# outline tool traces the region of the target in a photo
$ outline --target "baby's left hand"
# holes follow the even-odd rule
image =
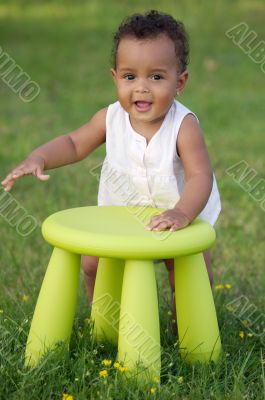
[[[186,216],[180,209],[176,208],[172,209],[171,209],[164,212],[159,215],[153,216],[150,220],[149,224],[147,226],[149,230],[158,231],[164,230],[170,228],[170,231],[175,231],[189,225],[190,221],[189,220]]]

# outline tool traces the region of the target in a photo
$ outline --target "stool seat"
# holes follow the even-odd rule
[[[113,206],[96,207],[90,206],[70,209],[57,212],[46,219],[42,226],[42,232],[44,237],[47,241],[55,246],[66,249],[78,254],[84,254],[105,257],[112,257],[126,259],[140,259],[173,258],[179,255],[194,254],[210,247],[215,242],[215,232],[211,225],[199,219],[196,220],[190,225],[184,229],[174,232],[168,230],[159,232],[149,231],[146,227],[151,217],[161,213],[165,210],[154,208],[129,206],[125,207]]]

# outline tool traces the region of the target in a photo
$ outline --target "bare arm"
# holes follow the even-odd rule
[[[207,150],[201,129],[197,121],[193,115],[189,114],[184,120],[179,132],[178,143],[178,151],[184,168],[186,184],[180,198],[175,207],[181,210],[188,218],[191,221],[198,216],[205,206],[207,202],[211,192],[213,180],[213,174]]]
[[[105,142],[106,129],[105,125],[107,108],[104,108],[96,113],[89,122],[76,130],[67,134],[60,136],[37,148],[20,164],[1,182],[7,192],[10,190],[17,179],[25,175],[34,175],[41,180],[45,180],[50,179],[48,175],[43,174],[44,170],[52,169],[79,161],[83,159],[99,146]]]
[[[167,228],[174,230],[182,228],[186,226],[196,218],[206,205],[211,192],[213,180],[213,174],[207,150],[201,129],[196,119],[193,115],[189,114],[183,120],[178,137],[177,144],[177,150],[182,162],[184,170],[186,183],[183,191],[179,200],[175,205],[174,209],[166,211],[160,215],[152,218],[149,225],[149,229],[159,230]]]
[[[105,108],[95,114],[90,121],[76,130],[64,135],[58,137],[34,150],[29,156],[38,156],[43,158],[45,163],[44,168],[45,170],[52,169],[79,161],[83,159],[99,146],[104,143],[106,130],[105,126],[106,114],[107,109]]]

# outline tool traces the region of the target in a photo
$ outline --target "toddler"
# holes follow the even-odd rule
[[[36,149],[1,182],[5,189],[9,191],[17,179],[25,175],[33,175],[44,182],[50,177],[44,171],[80,161],[105,142],[106,146],[106,157],[103,164],[99,186],[98,205],[141,205],[167,209],[150,219],[147,229],[158,231],[168,229],[172,231],[183,228],[189,224],[198,216],[212,224],[216,221],[220,211],[220,198],[200,126],[195,114],[175,99],[184,89],[188,79],[187,67],[189,47],[184,25],[167,14],[153,10],[143,14],[136,14],[123,21],[114,36],[112,77],[116,86],[118,101],[100,110],[84,125],[72,132],[58,137]],[[82,256],[82,264],[89,301],[92,302],[94,286],[98,262],[98,257]],[[164,260],[168,271],[171,288],[174,293],[174,279],[173,260]],[[113,188],[111,176],[115,176],[115,181],[124,182],[124,191],[130,193],[127,197]],[[211,285],[213,278],[209,255],[206,251],[204,255]]]

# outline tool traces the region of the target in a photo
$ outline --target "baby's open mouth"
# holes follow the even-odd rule
[[[145,112],[150,110],[151,108],[152,103],[151,102],[143,101],[136,101],[135,104],[137,110],[141,112]]]

